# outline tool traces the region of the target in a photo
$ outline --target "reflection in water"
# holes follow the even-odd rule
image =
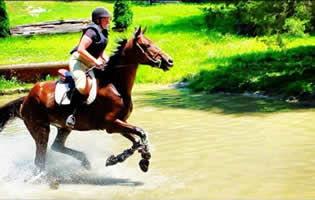
[[[14,120],[0,135],[0,156],[2,160],[0,168],[0,197],[6,198],[103,199],[219,199],[227,198],[256,199],[313,198],[315,194],[314,190],[315,176],[315,128],[313,121],[315,114],[315,110],[274,100],[256,99],[247,97],[218,95],[196,94],[181,90],[167,89],[163,86],[154,85],[138,86],[134,92],[135,109],[130,119],[130,123],[140,126],[150,133],[152,157],[151,167],[148,173],[142,173],[138,166],[141,156],[136,154],[124,163],[110,167],[105,167],[105,160],[109,155],[118,153],[131,145],[128,141],[117,135],[108,135],[101,131],[79,132],[73,131],[67,142],[67,146],[86,152],[92,164],[92,170],[87,171],[82,168],[79,162],[65,155],[49,150],[47,160],[48,174],[60,184],[57,190],[50,189],[47,184],[38,184],[31,182],[35,147],[32,139],[25,128],[21,120]],[[50,139],[50,145],[55,136],[56,130],[52,127]]]

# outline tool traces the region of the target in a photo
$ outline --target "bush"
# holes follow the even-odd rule
[[[293,18],[289,18],[285,20],[284,28],[288,33],[289,35],[301,37],[305,35],[304,33],[305,31],[305,26],[306,22],[304,19],[303,21],[299,19]]]
[[[210,29],[212,28],[222,32],[232,32],[236,23],[237,23],[235,15],[236,13],[236,7],[232,5],[227,5],[224,3],[220,3],[222,4],[213,4],[212,6],[203,9],[205,16],[205,20],[207,25]]]
[[[114,13],[113,20],[115,25],[114,29],[126,29],[132,24],[133,14],[131,9],[131,5],[130,1],[116,0],[114,4]]]
[[[310,83],[306,81],[302,80],[298,80],[298,81],[293,82],[288,85],[286,89],[286,93],[293,95],[300,95],[304,93],[311,93],[313,89],[312,87],[313,83]]]
[[[314,27],[315,15],[314,17],[315,2],[310,0],[300,1],[289,0],[277,1],[273,0],[267,1],[243,0],[233,1],[222,3],[212,3],[208,8],[204,9],[206,19],[210,25],[209,29],[219,25],[215,22],[226,24],[229,20],[232,26],[234,24],[235,31],[238,33],[255,36],[256,35],[267,35],[288,32],[292,35],[301,36],[301,33],[314,31]]]
[[[6,6],[4,0],[0,0],[0,37],[6,37],[10,35],[10,27],[9,22],[8,15],[6,11]]]
[[[286,9],[285,2],[281,1],[250,1],[245,4],[240,5],[244,7],[240,10],[244,10],[245,12],[240,13],[240,20],[242,23],[249,24],[255,26],[255,34],[260,35],[268,35],[276,33],[281,32],[282,27],[286,18]]]

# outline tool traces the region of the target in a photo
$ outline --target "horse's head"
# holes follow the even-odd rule
[[[140,64],[146,64],[155,67],[163,69],[164,71],[169,70],[169,68],[173,66],[173,59],[170,57],[155,44],[154,42],[144,35],[146,29],[145,27],[142,31],[141,28],[141,27],[137,28],[134,34],[133,42],[134,44],[134,48],[136,48],[139,53],[140,57]]]

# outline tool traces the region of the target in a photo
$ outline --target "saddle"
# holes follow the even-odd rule
[[[55,91],[55,102],[59,105],[68,105],[72,102],[70,101],[72,90],[76,89],[75,88],[75,83],[73,78],[71,74],[68,70],[63,69],[59,69],[58,72],[60,79],[57,81]],[[96,99],[97,91],[97,83],[93,70],[89,70],[88,72],[87,70],[87,85],[85,91],[87,94],[87,100],[84,102],[89,105],[90,104]]]

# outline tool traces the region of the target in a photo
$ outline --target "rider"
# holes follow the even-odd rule
[[[105,66],[103,65],[108,62],[109,58],[106,54],[105,51],[108,41],[108,30],[110,22],[111,15],[107,9],[102,7],[94,9],[92,13],[92,23],[84,30],[79,43],[71,52],[70,60],[69,65],[70,70],[75,82],[75,88],[72,93],[71,98],[71,104],[73,105],[74,109],[73,113],[67,118],[66,123],[67,127],[73,128],[75,123],[75,118],[74,116],[77,108],[82,105],[85,96],[86,80],[86,70],[94,66],[99,67]]]

